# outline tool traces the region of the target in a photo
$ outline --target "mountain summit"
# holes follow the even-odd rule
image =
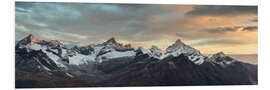
[[[103,44],[108,45],[118,44],[114,37],[111,37],[110,39],[103,43]]]
[[[177,40],[176,40],[174,44],[179,45],[186,45],[179,39]]]
[[[39,43],[43,41],[36,38],[31,34],[30,34],[21,40],[24,40],[22,41],[32,42]]]

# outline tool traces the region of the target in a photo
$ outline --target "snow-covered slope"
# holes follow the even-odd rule
[[[219,53],[208,55],[208,56],[206,60],[209,62],[218,64],[224,67],[233,63],[237,61],[236,60],[228,56],[227,56],[222,52],[217,52]]]
[[[101,57],[103,59],[110,59],[124,57],[131,57],[136,55],[136,52],[132,50],[130,51],[125,51],[121,52],[113,50],[114,51],[111,51],[102,55],[98,56]]]
[[[197,50],[185,44],[180,40],[177,40],[177,41],[166,49],[166,54],[170,54],[174,56],[177,56],[182,53],[191,54],[199,54],[201,53]]]
[[[49,42],[41,40],[36,39],[33,35],[29,35],[18,43],[16,47],[20,48],[21,49],[25,48],[28,52],[41,50],[43,52],[60,67],[64,67],[66,66],[60,62],[62,62],[66,60],[67,64],[74,65],[81,65],[91,63],[102,62],[103,60],[107,60],[115,58],[136,56],[136,51],[130,48],[126,48],[121,44],[116,42],[114,38],[112,38],[105,42],[101,44],[78,47],[76,46],[70,49],[65,48],[61,43],[55,40],[53,40]]]
[[[168,56],[170,55],[175,56],[175,57],[180,55],[181,54],[186,54],[190,60],[194,62],[194,63],[198,65],[202,64],[205,60],[204,61],[205,57],[205,56],[201,54],[199,50],[196,50],[196,49],[189,46],[185,44],[180,40],[177,40],[177,41],[166,49],[165,55]]]
[[[152,57],[159,59],[163,59],[165,55],[164,56],[164,51],[163,51],[156,46],[153,45],[152,47],[148,49],[151,54]]]
[[[141,47],[138,48],[138,50],[144,54],[146,54],[150,56],[151,57],[153,57],[161,60],[169,56],[173,56],[176,57],[180,55],[180,54],[184,54],[188,56],[189,59],[193,62],[198,65],[202,64],[205,60],[206,56],[203,55],[199,52],[201,51],[196,50],[196,49],[189,46],[185,44],[180,40],[177,40],[175,43],[170,46],[164,51],[160,50],[157,46],[152,46],[151,48],[147,49],[145,49]]]

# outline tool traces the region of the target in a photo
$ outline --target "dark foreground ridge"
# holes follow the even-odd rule
[[[180,86],[203,85],[257,85],[257,65],[241,62],[230,57],[221,52],[219,53],[207,56],[202,55],[199,50],[185,44],[180,40],[178,40],[164,51],[160,50],[158,47],[154,46],[148,49],[140,48],[134,48],[129,44],[125,45],[117,42],[114,37],[101,44],[96,44],[85,46],[75,46],[72,48],[67,48],[60,42],[56,40],[47,41],[43,40],[39,40],[32,35],[29,35],[17,43],[15,49],[16,54],[15,61],[16,71],[15,79],[16,85],[15,83],[16,88],[43,88],[76,87],[116,87],[139,86]]]

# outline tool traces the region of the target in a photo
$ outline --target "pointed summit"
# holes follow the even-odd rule
[[[153,57],[159,59],[163,59],[164,53],[162,50],[157,47],[157,46],[154,45],[150,48],[149,49],[150,53],[149,54]]]
[[[29,34],[29,35],[23,38],[23,40],[31,40],[31,38],[35,37],[31,34]]]
[[[148,49],[153,53],[158,52],[162,52],[162,50],[157,47],[158,46],[152,45],[152,47]]]
[[[112,37],[107,41],[110,41],[116,43],[116,41],[114,37]]]
[[[22,40],[18,41],[18,42],[15,47],[16,48],[20,47],[22,44],[23,46],[28,44],[31,43],[38,43],[39,44],[47,42],[43,40],[39,40],[36,38],[31,34],[29,34],[29,35],[23,38]]]
[[[179,39],[177,39],[173,45],[186,45]]]
[[[102,44],[108,45],[117,44],[117,43],[114,37],[111,38]]]
[[[194,54],[199,55],[200,55],[200,52],[194,48],[191,47],[191,46],[184,44],[179,38],[176,42],[175,40],[175,43],[171,45],[166,49],[166,53],[173,53],[175,57],[176,56],[181,54],[182,53],[192,54],[196,55]]]
[[[153,46],[149,49],[160,50],[157,46],[153,45],[151,45]]]
[[[147,54],[149,56],[150,53],[149,50],[144,49],[143,47],[139,46],[136,51],[136,54],[137,56]]]
[[[28,42],[32,42],[39,43],[43,41],[41,40],[39,40],[36,38],[31,34],[29,34],[29,35],[22,39],[23,40]]]
[[[213,55],[220,57],[225,57],[226,56],[222,51],[220,52],[219,52]]]
[[[216,54],[225,55],[224,52],[220,51],[222,52],[219,52]]]
[[[167,48],[166,51],[169,50],[169,51],[174,50],[186,48],[192,48],[182,42],[179,38],[178,40],[174,41],[176,42],[174,43]]]
[[[222,57],[220,58],[225,57],[227,56],[222,52],[217,52],[219,53],[211,54],[207,57],[211,59],[212,60],[216,60],[214,59],[218,58]]]

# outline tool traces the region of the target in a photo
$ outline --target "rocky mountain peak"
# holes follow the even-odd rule
[[[108,45],[117,44],[117,42],[114,37],[111,37],[110,39],[103,43],[103,44]]]
[[[186,46],[186,44],[184,44],[179,38],[178,41],[177,39],[173,45],[174,46]]]
[[[219,52],[213,55],[220,57],[225,57],[226,56],[223,52]]]
[[[177,44],[185,44],[179,39],[178,39],[174,42]]]
[[[179,50],[182,51],[187,51],[188,49],[188,51],[192,49],[193,49],[195,49],[185,44],[179,39],[174,42],[176,43],[174,43],[167,48],[166,51],[166,52],[179,51]],[[193,51],[194,50],[192,50],[192,51]]]
[[[29,35],[22,39],[22,40],[32,42],[39,43],[43,41],[36,38],[31,34],[29,34]]]
[[[155,50],[162,50],[157,47],[158,46],[153,45],[152,46],[150,49]]]

